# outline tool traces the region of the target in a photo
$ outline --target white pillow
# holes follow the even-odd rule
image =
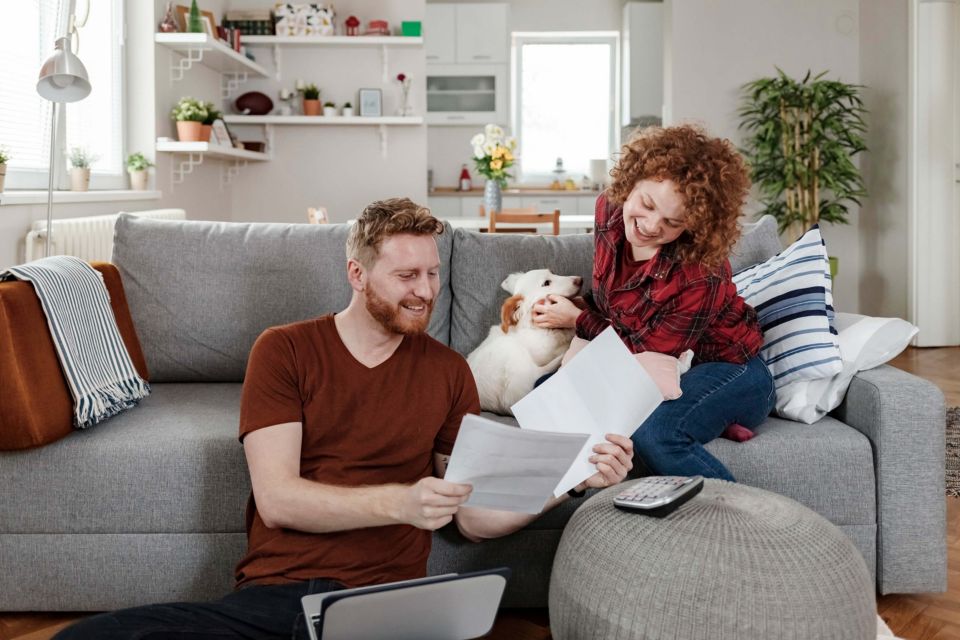
[[[804,380],[791,383],[777,389],[776,413],[782,417],[810,424],[818,420],[841,404],[852,379],[857,372],[873,368],[889,361],[903,351],[918,331],[917,327],[906,321],[898,318],[879,318],[839,312],[836,316],[836,325],[839,332],[839,344],[843,362],[842,371],[828,379]]]
[[[770,370],[777,388],[799,380],[828,378],[840,373],[842,366],[835,330],[832,325],[834,311],[827,253],[819,228],[816,224],[799,239],[780,253],[766,261],[737,273],[732,277],[739,295],[757,311],[763,335],[763,346],[760,353]]]

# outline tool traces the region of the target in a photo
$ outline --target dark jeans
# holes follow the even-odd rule
[[[742,365],[716,362],[699,364],[681,376],[682,396],[675,400],[663,402],[632,436],[636,454],[650,471],[657,475],[696,475],[735,481],[730,471],[702,446],[716,438],[731,424],[737,423],[752,429],[764,421],[774,406],[776,395],[772,377],[759,355]]]
[[[100,614],[85,619],[57,634],[55,640],[75,639],[80,640],[198,640],[202,638],[225,639],[304,639],[309,638],[302,613],[301,598],[306,595],[343,589],[344,585],[328,580],[317,579],[297,583],[247,587],[233,592],[219,600],[207,603],[175,603],[144,606]]]

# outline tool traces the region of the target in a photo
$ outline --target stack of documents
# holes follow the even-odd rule
[[[657,385],[636,360],[612,328],[608,328],[593,340],[565,366],[512,407],[520,429],[474,415],[465,416],[445,475],[448,481],[473,484],[473,491],[465,506],[533,513],[539,513],[552,494],[558,497],[596,473],[596,466],[589,461],[594,445],[606,442],[605,434],[614,433],[629,437],[661,403],[662,397]]]

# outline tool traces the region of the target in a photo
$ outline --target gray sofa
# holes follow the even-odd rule
[[[237,439],[239,395],[249,347],[264,328],[342,309],[351,297],[344,274],[346,226],[173,222],[123,216],[117,222],[114,254],[151,374],[153,393],[140,406],[98,426],[37,449],[0,454],[0,610],[103,610],[161,601],[209,599],[232,589],[234,566],[245,550],[244,509],[250,487],[242,448]],[[708,446],[742,482],[784,494],[819,512],[845,532],[861,551],[881,593],[944,590],[946,583],[943,399],[936,387],[910,374],[885,366],[857,375],[841,408],[812,426],[770,418],[749,443],[717,440]],[[498,285],[507,273],[543,267],[589,280],[593,248],[592,235],[550,237],[479,234],[448,229],[440,238],[442,286],[430,327],[431,335],[467,355],[497,320],[505,294]],[[545,606],[552,558],[566,520],[581,501],[572,500],[519,533],[482,544],[467,543],[451,526],[435,534],[429,570],[434,573],[506,565],[514,569],[504,606]],[[734,255],[735,269],[771,256],[781,248],[771,219],[751,226]]]

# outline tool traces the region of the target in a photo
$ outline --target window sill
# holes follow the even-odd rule
[[[54,204],[75,203],[86,203],[147,200],[156,200],[162,198],[162,192],[154,190],[150,191],[116,190],[98,190],[82,192],[66,191],[53,191],[53,200]],[[45,204],[47,200],[47,192],[43,190],[11,190],[0,193],[0,206],[24,205],[29,204]]]

